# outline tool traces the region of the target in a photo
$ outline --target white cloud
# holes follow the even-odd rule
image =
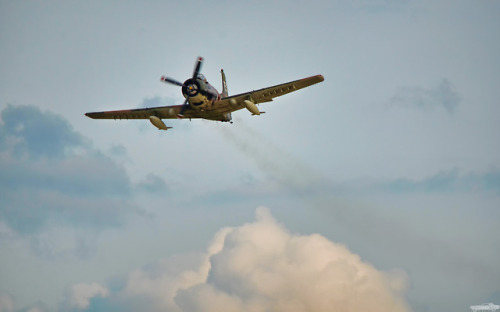
[[[80,309],[84,309],[88,308],[90,304],[90,300],[95,297],[107,297],[109,294],[109,290],[97,283],[91,283],[89,284],[82,283],[71,286],[67,294],[67,303],[69,307]]]
[[[121,297],[134,301],[133,297],[147,299],[154,310],[184,311],[218,311],[222,310],[241,311],[330,311],[334,310],[353,311],[360,311],[368,309],[372,311],[408,311],[404,297],[409,279],[404,272],[397,270],[386,273],[379,271],[343,246],[332,242],[319,234],[307,235],[292,234],[275,221],[266,208],[258,208],[256,221],[239,227],[223,229],[218,232],[208,250],[194,267],[186,259],[195,257],[175,257],[161,262],[154,268],[143,269],[131,273]]]
[[[158,301],[152,303],[154,306],[166,308],[170,310],[179,310],[174,300],[180,290],[187,289],[205,283],[211,267],[210,258],[221,251],[224,245],[224,238],[231,228],[222,228],[215,236],[206,253],[202,254],[176,255],[170,258],[159,261],[153,269],[137,270],[129,275],[128,282],[125,288],[124,293],[126,297],[151,297]]]
[[[11,296],[10,296],[6,294],[0,294],[0,312],[13,312],[14,310],[14,302]]]

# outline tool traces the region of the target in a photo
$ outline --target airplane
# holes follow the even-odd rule
[[[167,130],[173,128],[166,126],[162,119],[188,118],[189,119],[197,118],[225,122],[232,122],[232,112],[245,108],[253,115],[259,115],[263,113],[256,105],[261,103],[273,101],[273,98],[307,87],[325,80],[321,74],[298,80],[261,89],[235,95],[229,97],[225,73],[221,69],[222,83],[222,92],[220,93],[212,86],[200,72],[203,61],[203,57],[198,57],[195,66],[192,76],[183,83],[163,75],[160,80],[165,83],[175,85],[182,88],[182,93],[185,98],[183,105],[178,105],[144,108],[86,113],[85,116],[95,119],[149,119],[152,124],[160,130]]]

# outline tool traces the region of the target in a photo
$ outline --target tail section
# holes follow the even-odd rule
[[[223,98],[228,96],[228,91],[227,86],[225,73],[224,73],[223,69],[221,69],[222,83],[222,90],[221,97]]]

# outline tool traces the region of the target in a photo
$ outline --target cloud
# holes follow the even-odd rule
[[[69,308],[75,308],[79,310],[83,310],[89,307],[91,299],[96,297],[100,297],[104,298],[109,295],[109,290],[97,283],[91,283],[89,284],[82,283],[71,286],[68,290],[66,296],[66,306]]]
[[[156,311],[218,311],[222,310],[237,311],[362,311],[368,308],[372,311],[409,311],[404,298],[408,283],[407,276],[404,272],[395,270],[388,273],[379,271],[342,245],[332,242],[319,234],[307,235],[290,234],[281,224],[277,223],[266,208],[260,207],[256,213],[256,221],[237,227],[220,229],[205,254],[180,256],[161,261],[154,266],[132,272],[121,292],[114,295],[115,300],[121,300],[120,309],[146,309]]]
[[[47,112],[42,112],[39,108],[32,106],[15,106],[9,105],[3,109],[0,115],[2,122],[0,125],[0,151],[12,147],[14,155],[22,157],[27,156],[31,159],[36,159],[42,157],[62,157],[68,149],[80,146],[85,145],[83,138],[71,128],[70,124],[60,116]]]
[[[453,169],[441,171],[431,176],[421,180],[399,179],[387,183],[383,183],[382,188],[394,192],[448,192],[459,191],[464,192],[483,191],[500,193],[500,169],[492,168],[485,172],[481,173],[477,173],[461,174],[459,168],[453,168]]]
[[[42,112],[39,108],[32,106],[15,106],[9,105],[1,111],[0,136],[0,196],[2,200],[0,207],[0,218],[11,228],[18,233],[25,234],[37,233],[50,223],[58,223],[97,228],[111,226],[120,223],[121,215],[133,209],[121,199],[129,197],[131,188],[129,179],[122,168],[112,160],[90,146],[62,117],[50,112]]]
[[[37,305],[27,308],[20,310],[16,307],[16,303],[12,296],[5,294],[0,293],[0,312],[12,312],[16,311],[35,312],[40,312],[47,311],[43,304],[39,303]]]
[[[14,301],[10,295],[4,294],[0,294],[0,312],[13,312],[14,310]]]
[[[412,107],[422,109],[432,109],[438,107],[440,107],[450,114],[453,114],[460,103],[461,99],[457,92],[453,89],[449,80],[445,78],[438,85],[433,88],[427,89],[420,87],[403,87],[399,88],[394,96],[390,100],[391,105],[403,107]]]

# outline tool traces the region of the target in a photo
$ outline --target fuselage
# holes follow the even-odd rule
[[[196,78],[190,78],[185,81],[182,88],[183,97],[187,98],[190,105],[193,109],[197,110],[201,110],[208,107],[216,101],[221,99],[221,95],[206,79],[203,75],[199,74]]]

